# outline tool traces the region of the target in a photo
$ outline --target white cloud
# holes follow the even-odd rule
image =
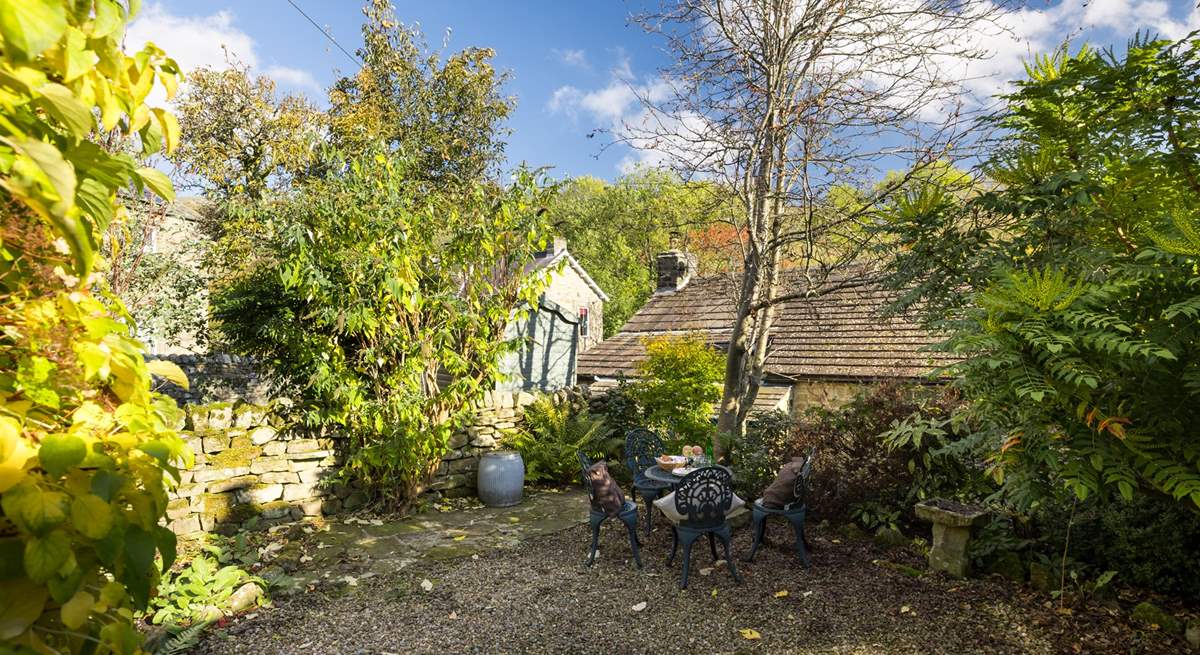
[[[148,42],[154,42],[176,60],[185,73],[198,67],[227,68],[230,60],[239,61],[252,69],[270,76],[282,85],[298,90],[320,92],[321,86],[310,72],[285,66],[271,66],[261,69],[259,56],[254,39],[237,26],[234,14],[225,10],[202,16],[182,16],[171,14],[162,4],[154,3],[144,8],[127,30],[125,38],[126,52],[138,51]],[[164,101],[161,88],[156,87],[150,101],[160,104]]]
[[[265,69],[265,74],[278,82],[282,84],[300,89],[310,90],[320,94],[322,87],[312,74],[305,70],[282,66],[273,66]]]
[[[589,69],[590,67],[585,51],[581,49],[553,49],[552,52],[559,60],[563,65],[585,69]]]

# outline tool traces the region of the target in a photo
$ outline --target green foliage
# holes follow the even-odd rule
[[[1200,176],[1193,148],[1200,136],[1200,43],[1134,40],[1124,56],[1085,49],[1070,57],[1064,50],[1032,62],[996,121],[1007,133],[984,169],[996,183],[985,193],[941,195],[937,202],[896,204],[887,230],[894,252],[894,283],[906,291],[903,304],[920,306],[930,327],[949,332],[944,347],[965,358],[951,370],[969,403],[959,448],[982,457],[1010,500],[1023,509],[1035,508],[1065,486],[1075,497],[1156,495],[1169,503],[1186,499],[1200,512],[1200,452],[1193,429],[1200,420],[1200,262],[1196,255]]]
[[[383,152],[350,159],[333,175],[303,184],[293,195],[252,210],[270,217],[273,258],[215,295],[213,315],[222,334],[235,351],[256,357],[280,386],[301,397],[304,423],[345,435],[346,460],[341,473],[383,493],[401,507],[412,501],[436,468],[451,433],[463,423],[473,402],[494,385],[500,355],[514,346],[504,339],[505,328],[520,308],[534,306],[547,281],[547,271],[525,274],[524,268],[545,244],[545,205],[554,189],[541,186],[537,174],[520,170],[510,188],[478,183],[432,195],[410,172],[411,161]]]
[[[110,224],[126,218],[120,192],[149,190],[170,198],[170,182],[157,170],[138,167],[130,155],[109,152],[90,140],[139,135],[142,156],[178,142],[178,127],[170,113],[143,104],[157,79],[171,95],[179,81],[177,66],[152,44],[128,58],[120,48],[130,11],[123,3],[52,0],[0,1],[0,107],[0,327],[0,641],[6,647],[35,649],[39,652],[134,653],[141,639],[130,622],[131,610],[145,607],[159,576],[156,554],[168,568],[175,557],[175,535],[158,524],[166,511],[168,485],[179,480],[178,465],[190,465],[192,455],[174,428],[181,416],[173,401],[150,390],[151,374],[122,303],[105,290],[97,244]]]
[[[514,100],[499,93],[507,75],[497,73],[490,63],[495,54],[491,49],[471,48],[443,57],[440,53],[428,51],[419,29],[398,23],[389,0],[372,0],[364,10],[363,47],[356,51],[363,64],[354,75],[338,79],[329,91],[329,123],[334,144],[349,152],[357,152],[380,141],[413,161],[412,174],[441,186],[478,181],[503,160],[504,148],[502,125],[515,107]]]
[[[804,454],[797,450],[794,437],[796,423],[788,413],[778,410],[752,414],[748,422],[745,438],[733,444],[732,453],[734,469],[738,472],[735,484],[739,494],[746,498],[758,498],[776,477],[781,467],[793,458]]]
[[[884,528],[892,530],[899,530],[899,523],[902,512],[893,505],[883,503],[876,501],[866,501],[851,506],[850,516],[855,521],[871,532]]]
[[[570,483],[579,479],[579,463],[576,453],[581,450],[592,459],[609,457],[623,445],[619,437],[615,437],[602,419],[591,415],[585,402],[580,399],[557,402],[550,396],[542,396],[524,408],[524,426],[508,435],[505,440],[508,445],[520,452],[525,463],[527,480],[533,482]]]
[[[155,655],[182,655],[197,646],[206,629],[211,623],[207,621],[199,621],[185,627],[174,625],[165,627],[160,641],[155,642],[148,638],[145,646],[146,651]]]
[[[649,427],[673,433],[676,441],[666,444],[672,451],[675,445],[709,443],[715,430],[712,420],[713,406],[720,398],[720,385],[724,370],[723,356],[698,334],[670,335],[648,338],[645,343],[646,357],[637,367],[639,379],[632,385],[632,394],[643,411]]]
[[[629,173],[611,184],[592,177],[575,178],[566,184],[551,208],[551,219],[557,232],[567,239],[570,251],[609,298],[604,307],[604,336],[617,333],[627,320],[644,305],[656,287],[655,256],[673,247],[686,249],[701,256],[701,268],[714,267],[722,261],[720,246],[705,242],[705,228],[713,223],[714,192],[708,185],[683,182],[671,173],[650,169]]]
[[[172,625],[202,623],[213,618],[209,614],[213,607],[226,613],[229,609],[229,601],[234,592],[247,583],[253,583],[266,590],[267,582],[249,573],[236,564],[222,564],[219,549],[206,548],[185,565],[165,575],[159,586],[159,594],[152,600],[149,609],[151,623]]]
[[[1128,502],[1118,499],[1110,501],[1094,498],[1079,503],[1072,517],[1070,502],[1055,503],[1042,508],[1033,517],[1041,541],[1040,550],[1049,554],[1061,554],[1066,538],[1066,525],[1071,524],[1069,551],[1071,557],[1089,565],[1082,573],[1085,578],[1110,570],[1117,571],[1120,582],[1186,598],[1195,598],[1200,592],[1200,563],[1194,555],[1200,547],[1200,523],[1184,503],[1165,504],[1151,497],[1142,496]]]
[[[946,439],[952,428],[948,421],[958,402],[955,395],[940,387],[886,383],[870,387],[839,409],[814,408],[807,411],[796,428],[790,451],[785,451],[784,459],[804,454],[812,447],[817,452],[809,490],[811,506],[819,508],[823,517],[850,518],[855,507],[870,506],[900,512],[906,520],[912,519],[912,506],[923,498],[942,497],[962,501],[977,501],[992,491],[971,454],[958,451],[954,442]]]

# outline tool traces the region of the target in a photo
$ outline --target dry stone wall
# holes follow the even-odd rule
[[[170,499],[167,515],[170,529],[183,536],[206,532],[231,532],[253,519],[259,527],[360,508],[368,501],[364,492],[331,483],[338,465],[336,437],[314,436],[287,428],[275,410],[287,400],[257,403],[240,400],[201,403],[182,401],[186,413],[185,436],[196,457],[194,468],[181,473],[182,482]],[[529,392],[492,391],[478,403],[471,423],[452,436],[429,491],[450,497],[475,495],[480,456],[500,447],[505,432],[521,428],[523,409],[537,397]],[[560,400],[578,391],[556,391]]]
[[[352,489],[323,484],[336,470],[335,444],[332,438],[317,438],[284,429],[273,414],[271,405],[220,402],[186,405],[186,438],[196,456],[195,467],[181,473],[181,483],[169,502],[167,515],[170,529],[182,535],[213,531],[232,531],[254,517],[262,525],[270,525],[300,518],[333,513],[345,508],[352,509],[365,503],[365,495]]]

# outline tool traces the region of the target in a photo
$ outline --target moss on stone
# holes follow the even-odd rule
[[[250,436],[244,434],[233,438],[228,448],[210,457],[209,466],[216,468],[241,468],[250,466],[253,461],[263,453],[262,448],[252,444]]]

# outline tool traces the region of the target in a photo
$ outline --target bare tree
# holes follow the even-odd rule
[[[640,90],[644,112],[625,124],[619,139],[637,148],[651,150],[686,177],[708,179],[728,197],[720,199],[739,240],[741,260],[732,300],[734,307],[718,433],[741,435],[762,380],[776,308],[783,302],[869,283],[871,266],[861,266],[869,251],[870,226],[880,207],[926,167],[952,156],[965,142],[979,106],[962,92],[973,61],[987,57],[980,35],[1000,33],[1005,5],[990,0],[679,0],[638,19],[644,29],[664,37],[675,64],[663,70],[661,80]]]

